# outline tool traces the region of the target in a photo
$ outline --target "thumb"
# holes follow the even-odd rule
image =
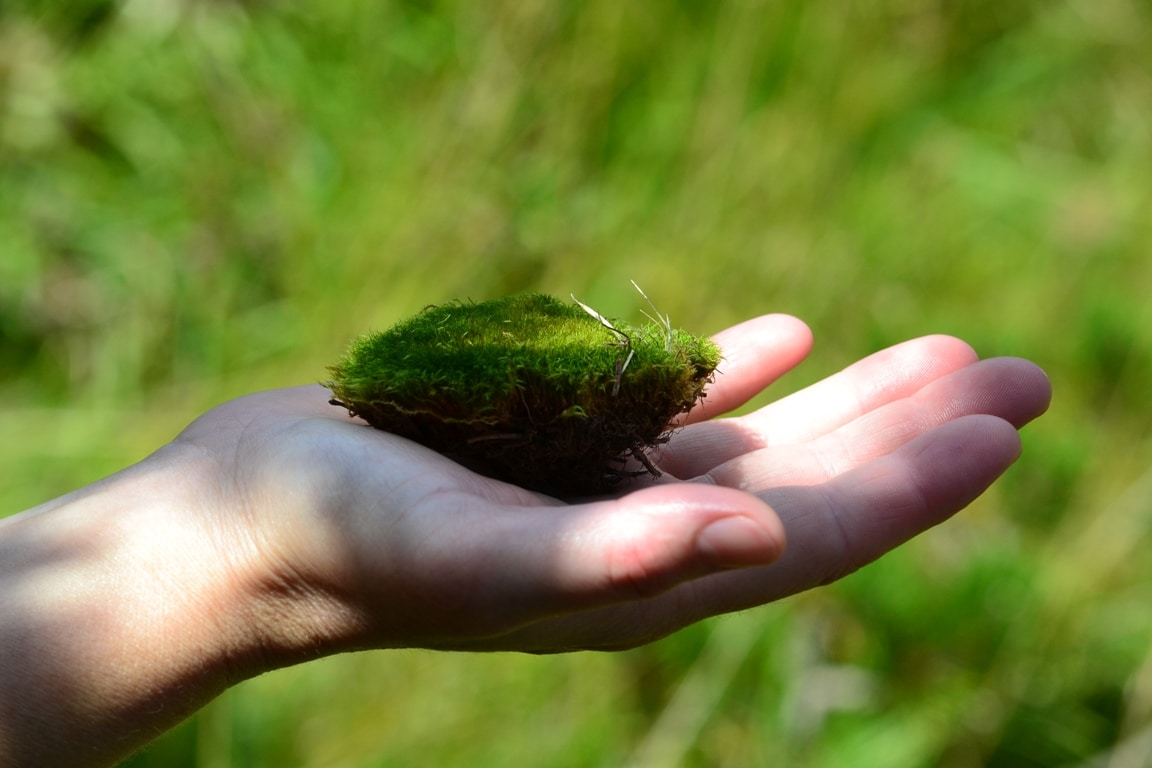
[[[729,488],[683,483],[651,487],[619,498],[567,508],[562,522],[552,518],[549,544],[536,550],[545,561],[533,564],[536,578],[521,585],[536,593],[527,601],[540,611],[552,614],[650,598],[679,584],[714,572],[771,563],[782,555],[785,541],[783,525],[773,510],[756,496]]]

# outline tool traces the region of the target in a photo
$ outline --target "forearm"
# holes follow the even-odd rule
[[[196,496],[180,463],[156,457],[94,486],[0,523],[0,765],[111,765],[185,717],[251,670],[234,668],[245,656],[242,603],[232,591],[233,576],[204,566],[212,561],[200,532],[191,529],[187,506]]]

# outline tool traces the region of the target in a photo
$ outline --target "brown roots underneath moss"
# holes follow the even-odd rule
[[[719,351],[711,342],[660,326],[638,329],[618,325],[608,328],[582,310],[539,294],[474,304],[433,307],[384,333],[360,339],[332,372],[333,402],[377,428],[417,441],[481,473],[531,489],[559,495],[581,495],[608,491],[624,477],[659,473],[645,452],[667,441],[671,420],[695,405],[719,360]]]

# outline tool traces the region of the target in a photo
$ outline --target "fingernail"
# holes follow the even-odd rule
[[[781,552],[780,542],[760,524],[745,516],[733,516],[720,519],[706,526],[697,536],[697,546],[700,553],[718,568],[728,568],[767,564],[777,559]]]

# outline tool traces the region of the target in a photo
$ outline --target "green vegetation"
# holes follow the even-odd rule
[[[357,339],[341,362],[331,367],[333,402],[378,428],[418,441],[485,474],[526,487],[557,494],[588,495],[608,490],[626,476],[660,475],[643,451],[666,441],[672,419],[694,407],[721,360],[717,345],[655,321],[641,329],[608,320],[591,308],[569,305],[541,293],[432,307],[384,332]],[[630,455],[641,469],[625,467]]]
[[[1078,766],[1108,755],[1133,759],[1152,725],[1152,559],[1142,554],[1152,532],[1152,257],[1152,45],[1152,9],[1137,0],[883,0],[873,3],[744,2],[633,4],[599,0],[576,4],[429,2],[255,3],[178,0],[6,0],[0,6],[0,510],[16,512],[140,458],[217,401],[256,389],[314,381],[340,347],[367,328],[386,328],[428,305],[537,291],[575,296],[616,317],[638,319],[646,306],[628,284],[634,278],[681,327],[708,333],[760,312],[793,312],[814,327],[814,356],[753,406],[807,384],[880,347],[927,332],[958,334],[984,355],[1019,354],[1039,361],[1054,379],[1054,409],[1025,432],[1024,460],[965,514],[840,583],[757,611],[707,622],[647,648],[621,654],[534,658],[397,652],[349,656],[270,674],[233,690],[138,758],[131,766],[623,765],[744,766]]]

